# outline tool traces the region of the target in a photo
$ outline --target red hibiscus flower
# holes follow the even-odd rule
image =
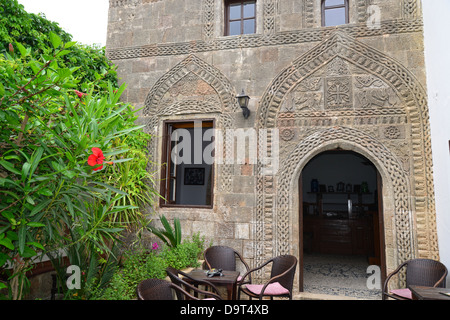
[[[103,161],[104,163],[105,158],[101,149],[99,148],[93,147],[92,150],[93,154],[91,154],[88,158],[88,165],[93,166],[95,166],[99,164],[102,164],[102,165],[98,167],[93,169],[95,171],[99,170],[103,168]]]
[[[85,93],[81,92],[77,90],[74,90],[74,91],[77,95],[80,99],[81,98],[85,95],[88,95]]]

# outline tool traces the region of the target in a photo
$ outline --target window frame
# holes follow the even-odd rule
[[[224,4],[226,9],[224,10],[225,16],[225,25],[224,30],[225,36],[235,36],[249,34],[256,34],[257,26],[257,0],[225,0]],[[241,15],[240,19],[230,19],[230,6],[234,4],[240,4],[241,10]],[[254,14],[252,17],[244,18],[243,10],[244,10],[244,2],[254,2]],[[230,22],[240,21],[240,33],[237,35],[230,35]],[[252,33],[243,33],[244,29],[244,20],[254,20],[254,29]]]
[[[214,162],[211,166],[210,204],[204,205],[197,205],[177,204],[169,200],[171,195],[170,180],[172,179],[171,175],[171,166],[172,162],[170,161],[171,151],[171,135],[173,131],[170,127],[178,129],[179,128],[193,128],[196,121],[202,121],[202,128],[215,128],[215,119],[184,119],[182,120],[167,120],[163,121],[162,151],[161,158],[162,161],[160,183],[160,195],[161,195],[159,203],[160,207],[183,208],[199,208],[212,209],[214,205],[214,192],[215,170]],[[215,143],[214,137],[213,142]]]
[[[325,11],[328,10],[332,9],[345,8],[345,24],[349,24],[349,0],[344,0],[344,4],[343,5],[339,5],[327,6],[325,5],[326,1],[327,0],[322,0],[321,5],[321,16],[322,20],[321,23],[322,27],[334,27],[332,26],[326,26],[325,23]],[[335,27],[338,25],[334,26]]]

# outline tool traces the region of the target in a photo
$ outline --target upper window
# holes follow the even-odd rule
[[[225,30],[225,35],[231,35],[252,34],[256,32],[256,1],[247,1],[243,0],[239,1],[234,0],[230,0],[225,2],[226,6],[226,10],[225,19],[226,23]]]
[[[349,11],[348,0],[322,0],[322,26],[335,26],[345,24],[349,22]]]
[[[166,165],[162,166],[161,193],[164,199],[161,200],[161,206],[180,206],[187,207],[191,206],[200,207],[212,207],[213,193],[213,173],[214,151],[214,128],[213,121],[185,121],[181,122],[165,122],[165,127],[162,162]]]

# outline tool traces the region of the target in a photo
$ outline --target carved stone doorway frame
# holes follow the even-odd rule
[[[355,131],[341,128],[335,128],[344,139],[334,140],[335,137],[330,137],[330,141],[324,141],[319,145],[315,147],[307,148],[306,154],[302,156],[298,154],[285,163],[285,167],[290,163],[298,161],[297,166],[292,172],[290,186],[292,198],[290,199],[291,215],[289,224],[292,226],[292,242],[298,241],[298,246],[293,246],[291,254],[299,257],[298,278],[298,285],[299,291],[302,291],[303,263],[303,246],[302,242],[303,226],[303,218],[301,214],[301,206],[299,194],[301,192],[299,180],[305,166],[316,156],[330,150],[352,151],[365,157],[374,165],[381,181],[382,188],[381,199],[382,204],[379,216],[380,236],[379,244],[380,248],[381,276],[383,282],[386,276],[386,248],[395,244],[385,245],[385,234],[391,234],[393,230],[385,230],[385,226],[391,225],[388,221],[395,220],[394,214],[395,210],[388,209],[386,211],[383,209],[395,207],[395,194],[394,190],[397,183],[390,178],[391,174],[383,164],[384,159],[378,157],[374,153],[378,148],[369,150],[363,146],[358,144],[358,139],[353,139],[347,134],[355,134]],[[303,144],[298,148],[306,148]],[[392,154],[387,157],[393,159]],[[412,230],[404,230],[408,233]],[[329,132],[323,132],[327,135]]]
[[[398,62],[385,54],[342,33],[337,32],[294,61],[275,78],[262,97],[258,111],[258,129],[276,128],[282,102],[289,92],[299,83],[337,57],[381,79],[391,87],[400,99],[410,122],[411,134],[408,138],[412,147],[408,160],[411,169],[406,173],[399,159],[391,149],[372,136],[350,126],[321,126],[311,132],[297,144],[289,154],[281,159],[278,172],[272,176],[262,174],[264,167],[261,163],[257,168],[257,180],[254,240],[254,262],[256,266],[271,257],[282,254],[293,254],[299,257],[298,238],[298,203],[294,202],[298,194],[298,179],[303,168],[312,157],[326,150],[338,147],[356,152],[371,160],[381,175],[383,183],[383,209],[386,267],[388,273],[401,263],[411,258],[422,257],[438,259],[438,252],[434,198],[434,187],[432,173],[432,161],[428,109],[425,90],[412,73]]]

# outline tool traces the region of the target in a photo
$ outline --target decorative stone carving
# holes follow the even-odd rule
[[[231,37],[208,39],[204,41],[159,44],[119,48],[108,48],[106,54],[110,60],[117,60],[159,56],[185,55],[211,51],[231,49],[252,48],[262,46],[267,46],[297,44],[322,41],[325,38],[330,37],[336,30],[341,30],[347,34],[354,37],[370,37],[379,36],[387,34],[397,34],[415,32],[423,32],[423,22],[419,19],[406,21],[402,20],[387,21],[383,21],[380,28],[375,28],[369,29],[365,24],[349,25],[339,26],[335,28],[315,29],[305,29],[274,33],[270,37],[260,34],[244,35],[240,37]],[[212,32],[208,30],[208,35]]]
[[[264,24],[263,28],[265,34],[271,34],[276,32],[277,30],[276,21],[276,17],[278,5],[278,0],[264,0]]]
[[[120,7],[127,6],[136,6],[142,3],[142,0],[110,0],[109,3],[110,8]],[[147,0],[143,0],[145,1]]]
[[[214,4],[215,0],[203,0],[203,37],[206,41],[210,41],[214,36],[215,16],[215,11]]]
[[[412,19],[417,17],[418,15],[418,5],[417,1],[419,0],[403,0],[403,9],[402,7],[403,17],[406,19]]]
[[[237,110],[235,98],[236,94],[228,81],[220,71],[195,56],[190,55],[175,66],[158,80],[150,91],[146,99],[143,118],[146,125],[146,131],[153,134],[149,147],[149,163],[156,163],[157,146],[156,138],[162,134],[155,131],[162,116],[190,114],[219,114],[216,128],[224,130],[232,128],[234,122],[231,113]],[[229,164],[223,164],[219,166],[219,187],[220,191],[228,192],[232,191],[232,182],[233,166]],[[223,158],[226,159],[228,155],[224,153],[231,149],[229,146],[224,148]],[[225,144],[231,142],[225,140]]]
[[[325,98],[326,105],[326,109],[334,109],[351,108],[353,107],[352,90],[351,81],[350,77],[334,77],[326,79],[326,100]]]
[[[385,129],[384,134],[386,138],[391,139],[398,139],[400,136],[401,135],[400,130],[398,127],[394,126],[390,126],[386,128]]]
[[[153,115],[157,109],[161,107],[160,101],[169,90],[169,88],[175,88],[180,86],[179,81],[190,73],[189,77],[196,77],[196,79],[202,79],[205,83],[210,84],[220,98],[221,104],[227,112],[233,112],[238,108],[233,94],[234,90],[229,82],[218,69],[210,65],[193,55],[190,55],[174,67],[168,72],[160,78],[149,93],[145,102],[144,115],[149,116]]]
[[[300,93],[321,91],[306,91],[316,87],[310,85],[316,74],[325,80],[326,104],[343,105],[348,102],[349,109],[326,108],[322,111],[316,111],[311,108],[296,109],[295,120],[296,126],[311,126],[309,136],[302,139],[290,155],[283,159],[275,182],[277,186],[277,200],[273,202],[273,196],[265,185],[268,177],[258,177],[256,221],[270,211],[276,224],[273,243],[270,247],[260,248],[258,252],[268,251],[272,255],[288,253],[292,239],[289,223],[293,213],[291,195],[296,193],[290,188],[298,178],[295,174],[300,162],[320,150],[323,146],[336,141],[344,141],[377,164],[387,180],[392,184],[394,193],[391,198],[384,198],[395,211],[392,216],[385,211],[387,225],[392,217],[395,221],[393,230],[386,234],[397,259],[389,268],[415,256],[438,257],[436,230],[430,138],[426,92],[412,74],[396,61],[348,36],[338,32],[297,59],[274,79],[261,99],[258,115],[259,128],[270,128],[278,126],[282,115],[277,112],[286,101]],[[351,66],[357,73],[346,74],[333,66],[320,74],[321,67],[334,61],[337,56]],[[350,88],[329,90],[336,83],[328,79],[339,81],[355,91],[354,95],[359,97],[358,103],[350,103]],[[269,246],[265,240],[266,227],[256,229],[255,242],[261,246]],[[406,141],[401,148],[385,144],[379,138],[388,141]],[[383,133],[374,133],[378,139],[362,132],[377,132],[380,124],[385,124]],[[408,173],[414,177],[415,184],[410,190]],[[411,135],[405,135],[401,128],[409,128]],[[416,231],[410,224],[414,216]],[[255,260],[262,259],[255,256]]]

